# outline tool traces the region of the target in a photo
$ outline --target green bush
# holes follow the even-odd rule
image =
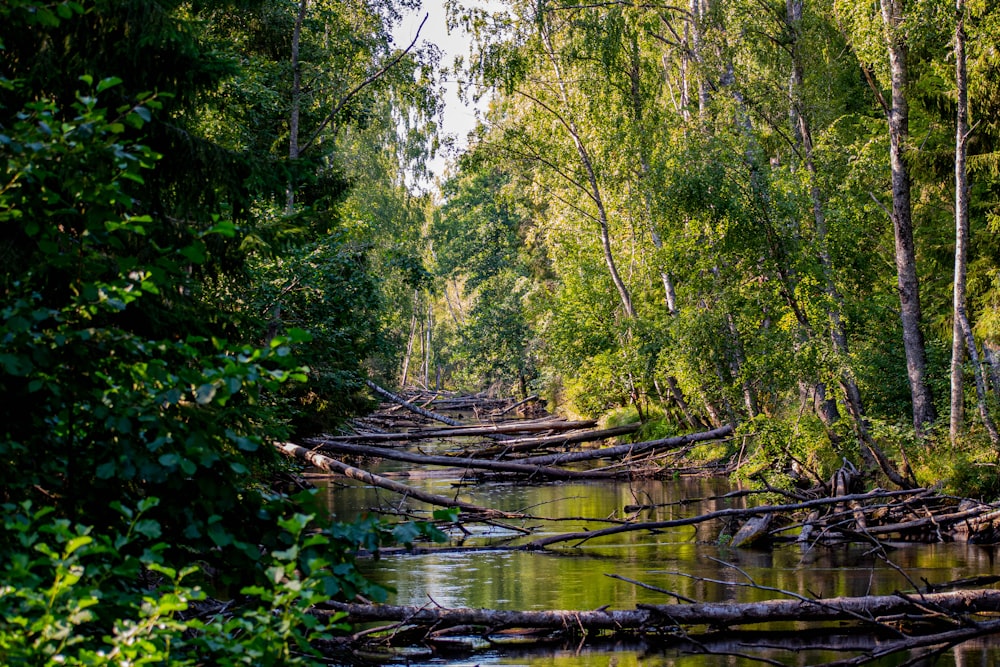
[[[338,596],[350,598],[360,593],[377,600],[384,599],[387,591],[363,579],[354,568],[353,558],[359,547],[376,551],[381,543],[406,538],[444,538],[430,524],[408,524],[392,528],[370,521],[318,530],[314,515],[294,513],[279,520],[286,546],[263,555],[264,577],[224,605],[207,603],[205,590],[197,582],[203,573],[197,565],[175,570],[162,557],[169,551],[159,522],[149,517],[160,501],[151,497],[133,509],[117,503],[113,506],[121,521],[110,533],[100,533],[89,527],[56,518],[52,507],[34,508],[30,502],[4,506],[3,528],[8,544],[0,574],[0,663],[7,665],[131,665],[154,664],[189,665],[300,665],[323,664],[313,643],[333,636],[329,633],[345,629],[338,614],[320,615],[311,611],[316,604]]]

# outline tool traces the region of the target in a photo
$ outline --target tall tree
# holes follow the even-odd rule
[[[972,363],[977,394],[977,401],[982,419],[994,448],[1000,447],[1000,436],[987,406],[985,383],[972,330],[967,313],[966,295],[967,267],[970,238],[969,201],[970,195],[967,168],[969,125],[966,37],[967,8],[964,0],[956,0],[956,25],[954,44],[956,98],[955,182],[955,258],[953,308],[953,330],[951,372],[951,395],[950,438],[955,445],[963,426],[964,395],[963,360],[967,349]]]
[[[880,8],[885,34],[889,65],[891,95],[889,103],[885,108],[889,128],[892,195],[891,216],[895,241],[895,257],[904,349],[911,392],[913,424],[917,431],[923,433],[936,417],[935,409],[927,379],[927,357],[921,325],[920,297],[913,229],[911,197],[911,180],[906,154],[909,149],[909,86],[908,52],[903,23],[905,15],[905,0],[880,0]]]

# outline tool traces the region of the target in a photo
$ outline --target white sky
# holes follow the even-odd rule
[[[429,17],[420,33],[420,42],[431,42],[442,50],[441,66],[451,67],[456,56],[468,56],[470,37],[459,28],[448,34],[444,0],[423,0],[421,11],[407,15],[392,33],[398,47],[404,48],[412,41],[425,14]],[[461,149],[467,145],[467,136],[476,126],[475,108],[467,105],[459,98],[457,82],[451,77],[444,83],[445,95],[441,134],[455,137],[455,147]],[[443,177],[448,156],[440,155],[428,165],[432,172],[439,177]],[[485,1],[467,0],[466,4],[484,6]],[[477,106],[481,110],[486,108],[487,100],[482,100]]]

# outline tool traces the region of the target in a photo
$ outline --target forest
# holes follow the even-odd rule
[[[0,664],[323,664],[323,646],[354,627],[353,600],[387,601],[388,590],[358,570],[363,555],[446,540],[460,505],[419,517],[333,522],[291,457],[297,444],[344,436],[393,391],[452,392],[544,406],[548,413],[605,428],[622,445],[729,437],[710,453],[740,464],[725,470],[743,485],[775,494],[852,469],[858,494],[926,489],[990,504],[1000,498],[1000,243],[1000,7],[987,0],[689,0],[676,5],[625,1],[447,2],[449,29],[468,38],[468,51],[452,62],[420,34],[401,44],[393,31],[422,14],[419,0],[8,0],[0,5],[0,392],[0,505]],[[442,125],[443,81],[458,80],[465,99],[489,102],[466,147]],[[450,158],[444,177],[428,170],[435,154]]]

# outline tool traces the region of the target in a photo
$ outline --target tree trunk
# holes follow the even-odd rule
[[[403,432],[386,433],[382,432],[352,435],[326,436],[316,441],[349,443],[354,442],[398,442],[459,437],[488,436],[500,434],[527,434],[531,433],[577,431],[595,426],[597,420],[567,421],[552,419],[528,422],[518,420],[505,423],[490,425],[476,424],[464,425],[451,419],[416,406],[398,396],[372,383],[368,385],[380,395],[387,398],[391,401],[422,410],[419,414],[453,426],[453,428],[423,428],[413,429]],[[640,428],[640,422],[617,427],[567,436],[554,435],[543,438],[530,438],[541,442],[585,442],[633,432]],[[503,446],[523,441],[524,437],[509,442],[505,441]],[[587,436],[581,438],[575,436]]]
[[[413,344],[417,329],[418,315],[417,317],[418,294],[415,290],[413,302],[413,312],[411,316],[411,324],[404,361],[403,360],[402,376],[400,386],[405,387],[407,383],[409,367],[413,349]]]
[[[699,69],[697,73],[698,99],[699,118],[704,118],[707,113],[709,101],[709,88],[705,72],[702,41],[703,17],[704,13],[701,0],[690,0],[691,49]]]
[[[423,370],[423,376],[424,380],[423,385],[426,389],[430,387],[431,350],[432,336],[432,304],[428,298],[425,326],[425,332]]]
[[[848,597],[782,599],[751,602],[712,602],[688,604],[640,604],[633,610],[510,611],[463,608],[450,609],[429,605],[419,607],[326,602],[323,607],[348,614],[349,622],[397,621],[413,624],[432,624],[437,627],[467,625],[486,626],[496,629],[508,627],[595,630],[673,630],[678,625],[707,625],[721,628],[760,623],[797,621],[804,622],[856,621],[867,624],[877,622],[880,617],[940,618],[941,613],[960,615],[1000,611],[1000,590],[983,589],[942,593]],[[994,631],[1000,627],[1000,622],[994,621],[989,625]]]
[[[560,122],[569,133],[587,177],[590,195],[596,207],[603,255],[607,269],[620,298],[626,316],[630,321],[636,317],[630,292],[620,275],[612,251],[608,217],[601,189],[588,151],[572,117],[560,117]],[[566,87],[547,28],[542,26],[541,35],[546,50],[546,54],[552,66],[560,93],[562,103],[568,110],[570,107],[569,98]]]
[[[969,201],[968,176],[966,167],[968,124],[968,99],[966,58],[965,11],[964,0],[956,0],[957,20],[956,24],[954,52],[956,64],[956,83],[957,103],[955,157],[955,221],[956,237],[954,269],[953,310],[953,328],[950,399],[950,438],[952,445],[956,444],[963,428],[964,414],[964,367],[965,338],[962,323],[966,297],[967,260],[969,237]]]
[[[1000,449],[1000,435],[988,410],[985,381],[979,360],[975,341],[971,327],[963,306],[958,313],[958,320],[964,335],[973,368],[977,395],[977,402],[982,420],[994,449]]]
[[[1000,351],[997,350],[994,343],[988,339],[983,342],[983,357],[988,370],[991,383],[994,392],[1000,399]]]
[[[286,212],[291,213],[294,207],[295,200],[294,163],[299,157],[300,153],[299,142],[301,102],[301,66],[299,55],[302,29],[308,6],[308,0],[300,0],[293,30],[291,50],[291,60],[293,77],[289,123],[289,157],[292,174],[289,178],[286,195]]]
[[[905,156],[909,139],[907,90],[908,82],[907,49],[902,29],[904,0],[880,0],[881,12],[888,38],[888,50],[891,79],[891,105],[887,112],[890,137],[890,161],[893,205],[892,209],[898,286],[901,308],[900,312],[908,376],[911,392],[914,429],[922,435],[936,417],[934,405],[926,379],[926,354],[923,336],[920,328],[921,316],[913,234],[909,171]]]
[[[284,453],[321,469],[342,474],[350,478],[412,498],[436,506],[457,508],[471,512],[497,517],[513,517],[522,515],[515,513],[509,513],[426,492],[348,465],[336,460],[292,443],[275,443],[275,448]]]

